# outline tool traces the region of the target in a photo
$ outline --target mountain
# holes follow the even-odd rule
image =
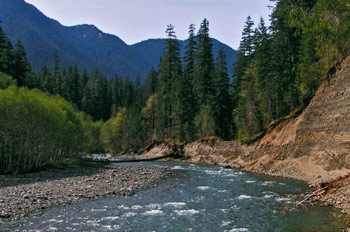
[[[87,69],[90,73],[94,68],[98,67],[101,72],[108,77],[112,77],[116,74],[123,77],[128,77],[133,80],[137,77],[144,79],[152,67],[156,68],[163,51],[162,51],[164,39],[148,40],[129,46],[117,36],[109,34],[103,32],[93,25],[63,26],[57,21],[46,16],[32,5],[27,3],[23,0],[0,0],[0,15],[1,25],[10,40],[13,44],[20,38],[26,49],[28,59],[34,71],[40,71],[43,66],[52,64],[54,55],[58,55],[61,67],[66,67],[70,65],[77,65],[80,70]],[[228,64],[232,64],[236,56],[233,49],[213,39],[214,49],[214,56],[219,48],[223,46],[228,59]],[[180,41],[183,47],[185,41]]]
[[[122,76],[127,77],[143,76],[146,75],[151,66],[146,61],[131,50],[128,45],[116,36],[104,33],[92,25],[82,25],[70,27],[63,26],[58,22],[47,17],[32,5],[28,4],[23,0],[0,0],[0,19],[2,22],[2,27],[13,44],[18,38],[22,41],[28,54],[28,58],[34,70],[39,71],[43,66],[51,63],[54,55],[57,54],[60,60],[62,66],[66,66],[75,64],[81,69],[85,68],[90,71],[97,66],[105,75],[111,76],[117,73]]]

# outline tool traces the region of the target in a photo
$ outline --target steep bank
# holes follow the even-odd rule
[[[348,154],[350,149],[350,57],[348,56],[339,61],[329,70],[315,96],[307,108],[298,117],[285,120],[276,127],[267,132],[261,139],[250,145],[243,144],[237,141],[199,141],[185,145],[182,150],[184,156],[187,162],[214,164],[233,167],[254,172],[297,179],[305,181],[312,185],[316,186],[324,182],[329,182],[340,176],[344,176],[349,173],[350,162]],[[168,146],[164,145],[153,148],[142,156],[149,157],[163,155],[173,151]],[[341,199],[337,205],[348,204]]]

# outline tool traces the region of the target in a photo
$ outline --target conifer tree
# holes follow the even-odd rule
[[[158,72],[153,68],[152,68],[147,76],[144,86],[144,91],[145,99],[146,99],[156,93],[158,85]]]
[[[272,64],[272,57],[273,55],[271,49],[271,37],[268,31],[268,29],[263,18],[261,18],[257,29],[255,35],[255,46],[256,50],[255,59],[255,65],[257,70],[256,83],[256,87],[258,91],[257,100],[259,102],[261,110],[263,113],[263,124],[266,125],[276,118],[276,115],[274,110],[276,103],[273,97],[275,91],[279,91],[276,88],[276,82],[278,81],[273,79],[274,75],[273,72],[274,68]]]
[[[238,51],[237,59],[234,72],[236,77],[238,77],[238,79],[243,76],[250,63],[251,63],[253,59],[254,45],[254,36],[255,36],[254,32],[255,32],[253,28],[254,24],[254,23],[249,15],[246,20],[242,34],[242,37]]]
[[[194,124],[194,119],[198,111],[198,107],[196,101],[193,91],[193,81],[195,73],[196,51],[196,47],[197,43],[195,40],[195,24],[190,24],[189,29],[187,43],[185,47],[185,52],[183,60],[184,60],[184,71],[183,78],[181,84],[181,98],[182,116],[181,121],[183,129],[182,128],[183,133],[181,136],[181,140],[189,141],[193,140],[195,135]]]
[[[170,24],[167,28],[166,32],[168,37],[165,41],[164,55],[161,59],[159,66],[159,77],[158,98],[159,96],[158,116],[160,123],[160,127],[156,129],[163,135],[163,139],[168,138],[179,139],[180,128],[175,127],[179,121],[181,112],[180,105],[179,97],[182,72],[182,66],[180,56],[180,46],[175,34],[174,26]]]
[[[102,76],[98,69],[95,69],[92,74],[92,75],[87,84],[85,89],[86,91],[82,100],[82,109],[89,114],[96,120],[102,119],[107,120],[110,116],[110,98],[108,95],[108,91],[107,82],[106,78]]]
[[[195,74],[193,80],[193,90],[196,96],[198,106],[209,105],[211,106],[212,102],[213,94],[213,88],[212,90],[213,82],[213,65],[212,42],[209,36],[209,22],[205,18],[201,24],[197,37],[198,41],[196,56],[195,70]]]
[[[12,76],[16,79],[19,86],[23,86],[26,82],[29,75],[30,70],[30,66],[27,60],[26,55],[25,49],[20,40],[18,40],[15,46],[13,53],[13,60],[12,73],[11,71]]]
[[[12,75],[11,71],[13,71],[11,69],[13,65],[13,49],[12,45],[6,35],[1,26],[0,27],[0,72],[1,72]]]
[[[232,108],[231,97],[229,93],[230,85],[229,77],[227,69],[226,57],[223,51],[223,48],[220,48],[216,59],[214,77],[214,95],[213,114],[215,119],[216,127],[216,135],[224,139],[228,139],[232,133]]]

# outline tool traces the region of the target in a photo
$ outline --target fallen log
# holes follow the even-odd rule
[[[154,161],[167,158],[180,158],[180,156],[176,154],[172,154],[174,153],[158,157],[148,158],[134,159],[114,161],[110,161],[113,163],[117,163],[130,162],[141,162]]]
[[[140,162],[146,162],[159,160],[167,158],[181,158],[183,157],[179,154],[175,153],[170,153],[172,154],[169,154],[162,156],[150,158],[143,158],[137,159],[137,158],[121,160],[111,160],[107,159],[97,160],[92,160],[95,162],[114,163],[123,163]]]

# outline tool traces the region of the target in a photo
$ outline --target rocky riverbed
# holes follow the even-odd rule
[[[17,220],[25,216],[38,214],[42,210],[49,207],[74,203],[83,199],[90,199],[108,195],[125,196],[131,195],[137,190],[156,184],[155,182],[161,178],[172,174],[165,169],[138,167],[131,167],[90,163],[82,166],[55,168],[36,173],[22,175],[4,176],[0,176],[0,225],[6,221]]]

